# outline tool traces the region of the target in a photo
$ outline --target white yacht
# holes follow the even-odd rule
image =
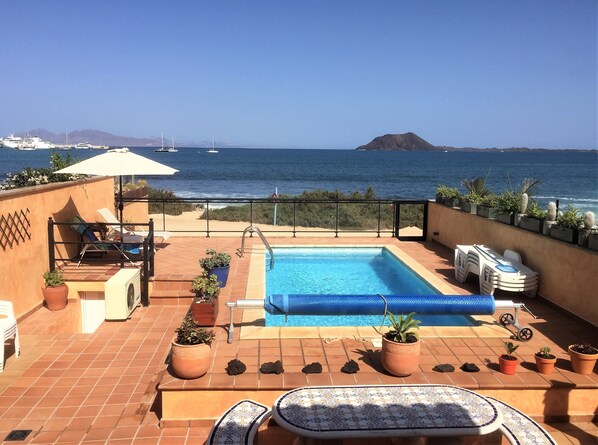
[[[37,136],[33,136],[35,137],[29,137],[24,140],[28,142],[29,143],[34,145],[35,149],[54,149],[55,145],[54,144],[50,142],[44,141],[39,137]]]
[[[178,152],[178,150],[175,145],[174,138],[172,140],[172,146],[167,148],[163,146],[165,145],[164,144],[163,133],[162,136],[162,143],[161,148],[156,149],[155,152],[168,153]]]
[[[10,135],[2,139],[2,146],[6,148],[15,148],[15,150],[19,146],[23,144],[23,138],[18,136],[14,136],[14,134],[10,134]]]
[[[91,149],[92,147],[90,143],[85,142],[83,143],[79,143],[74,146],[75,149]]]
[[[215,147],[214,138],[213,139],[213,144],[212,148],[207,150],[206,153],[208,153],[215,154],[219,152]]]

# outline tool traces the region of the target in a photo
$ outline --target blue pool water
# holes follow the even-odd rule
[[[274,248],[275,267],[269,271],[269,256],[266,260],[266,294],[378,294],[423,295],[440,294],[437,290],[384,248]],[[266,326],[379,326],[382,320],[382,316],[288,316],[286,320],[284,315],[273,315],[266,313]],[[468,316],[442,315],[417,316],[422,321],[421,325],[448,326],[470,326],[474,323]]]

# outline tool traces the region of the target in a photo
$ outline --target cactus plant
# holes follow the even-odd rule
[[[522,193],[520,198],[520,202],[519,213],[524,214],[526,213],[528,205],[528,202],[529,198],[527,193]]]
[[[595,226],[596,225],[595,216],[594,212],[589,211],[584,213],[584,218],[583,222],[585,230],[592,230]]]

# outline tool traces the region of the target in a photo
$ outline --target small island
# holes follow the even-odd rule
[[[408,132],[403,134],[387,134],[383,136],[379,136],[375,138],[370,142],[368,144],[357,147],[356,150],[371,150],[394,151],[442,151],[444,150],[431,144],[412,132]]]

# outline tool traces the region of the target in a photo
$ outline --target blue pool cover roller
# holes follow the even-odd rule
[[[394,314],[406,314],[413,311],[418,314],[437,315],[451,314],[460,315],[492,315],[495,311],[495,304],[494,297],[490,295],[428,295],[424,296],[384,295],[384,299],[379,295],[327,295],[299,294],[275,294],[267,297],[265,301],[265,309],[269,314],[277,315],[384,315],[386,299],[388,311]]]

